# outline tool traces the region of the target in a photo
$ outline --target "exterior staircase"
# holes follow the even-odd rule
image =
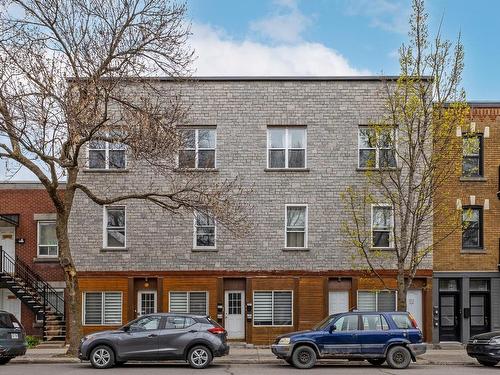
[[[43,323],[43,341],[52,341],[56,342],[65,341],[66,329],[64,310],[64,300],[49,283],[40,276],[18,257],[14,259],[0,247],[0,285],[4,285],[24,304],[34,312],[38,319],[41,319]]]

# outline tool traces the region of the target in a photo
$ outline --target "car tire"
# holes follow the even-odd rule
[[[294,351],[292,355],[292,362],[294,367],[301,369],[309,369],[315,366],[317,358],[316,353],[312,347],[306,346],[298,346]]]
[[[103,345],[99,345],[92,350],[90,356],[90,361],[92,366],[97,369],[106,369],[115,366],[115,357],[114,352],[109,346]]]
[[[0,358],[0,365],[4,365],[8,363],[11,359],[12,358]]]
[[[213,358],[211,352],[207,347],[202,345],[198,345],[190,349],[188,353],[187,360],[189,364],[192,368],[198,369],[202,369],[208,367],[212,361]]]
[[[498,363],[498,361],[493,360],[489,360],[477,359],[477,360],[480,364],[484,366],[491,367],[496,366]]]
[[[386,361],[385,358],[371,358],[373,359],[368,359],[367,361],[374,366],[380,366]]]
[[[400,346],[392,346],[387,353],[386,360],[389,366],[394,369],[404,369],[408,367],[411,361],[411,355],[409,351],[406,347]]]

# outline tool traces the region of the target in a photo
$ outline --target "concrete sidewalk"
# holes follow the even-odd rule
[[[253,347],[249,348],[241,347],[231,347],[230,355],[223,357],[215,358],[215,362],[221,364],[264,364],[275,363],[278,361],[269,348],[259,347]],[[418,357],[417,362],[423,365],[473,365],[478,363],[475,360],[467,355],[464,349],[444,350],[432,349],[428,349],[427,353]],[[10,362],[15,363],[76,363],[80,362],[77,358],[66,355],[66,348],[40,349],[28,349],[25,356],[15,358]]]

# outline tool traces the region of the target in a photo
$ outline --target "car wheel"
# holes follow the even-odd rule
[[[408,367],[411,361],[411,357],[410,353],[408,349],[402,346],[394,346],[389,349],[386,358],[386,360],[389,366],[394,369],[404,369]]]
[[[498,361],[493,360],[489,360],[477,359],[480,364],[484,366],[492,367],[498,364]]]
[[[371,364],[375,366],[380,366],[385,362],[385,358],[375,358],[371,359],[366,360]]]
[[[91,365],[95,368],[100,369],[105,369],[114,366],[115,362],[115,356],[113,350],[109,347],[104,345],[100,345],[95,348],[91,351],[90,358]]]
[[[189,365],[193,368],[200,369],[205,368],[211,364],[212,360],[212,355],[210,351],[207,347],[203,346],[196,346],[189,350],[187,361],[188,360]]]
[[[12,358],[0,358],[0,365],[3,365],[8,363],[11,359]]]
[[[307,369],[311,368],[315,365],[316,361],[316,354],[313,348],[306,346],[300,346],[294,350],[292,357],[292,362],[295,367],[301,369]]]

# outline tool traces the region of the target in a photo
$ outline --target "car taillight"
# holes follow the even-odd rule
[[[215,327],[208,329],[208,332],[215,334],[225,334],[226,332],[224,328],[220,327]]]
[[[413,316],[411,315],[413,314],[409,314],[409,316],[411,323],[413,327],[413,328],[417,329],[419,328],[417,322]]]

